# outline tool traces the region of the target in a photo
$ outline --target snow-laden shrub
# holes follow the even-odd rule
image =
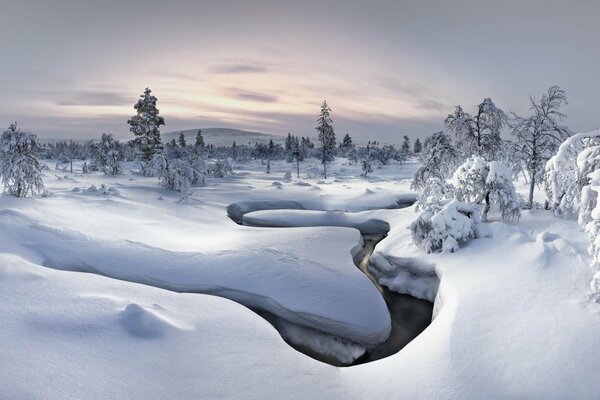
[[[438,205],[444,204],[454,198],[454,189],[453,185],[435,178],[429,178],[428,180],[421,183],[422,189],[417,198],[417,210],[427,210]]]
[[[110,134],[103,133],[99,142],[93,146],[92,151],[94,158],[94,165],[98,166],[106,174],[116,175],[122,173],[122,162],[124,159],[124,155],[121,144]]]
[[[580,222],[586,219],[585,229],[588,235],[590,241],[590,245],[587,250],[592,257],[591,266],[596,269],[600,269],[600,206],[598,203],[598,195],[600,192],[600,169],[588,174],[590,182],[582,192],[582,196],[585,200],[583,203],[587,212],[580,214]],[[591,284],[592,288],[595,292],[600,292],[600,271],[594,277]],[[589,210],[593,203],[593,209]]]
[[[365,159],[361,161],[361,175],[363,176],[367,176],[368,174],[373,172],[371,161],[369,159]]]
[[[520,216],[520,207],[517,195],[512,180],[512,173],[507,167],[497,161],[487,162],[484,158],[475,156],[469,159],[464,163],[458,167],[453,177],[454,194],[457,200],[468,203],[481,204],[485,203],[483,214],[483,221],[487,220],[488,213],[491,211],[500,213],[504,222],[517,222]]]
[[[287,182],[291,181],[292,177],[291,171],[289,170],[287,170],[284,175],[283,178],[284,181],[289,181]]]
[[[228,160],[224,160],[216,160],[213,164],[208,167],[208,173],[216,178],[223,178],[228,175],[233,175],[233,169],[230,164]]]
[[[418,217],[410,226],[411,231],[414,242],[428,253],[439,251],[446,252],[456,252],[462,244],[463,245],[475,237],[475,224],[479,221],[478,208],[474,205],[453,200],[443,206],[433,207],[429,210],[423,211]]]
[[[17,197],[25,197],[29,195],[33,195],[44,191],[44,185],[42,179],[42,165],[38,159],[40,148],[36,135],[17,129],[16,123],[10,126],[8,130],[4,131],[0,140],[0,176],[4,185],[6,192]]]
[[[560,216],[571,217],[577,214],[579,210],[582,190],[585,185],[579,177],[583,176],[578,165],[579,154],[586,148],[600,144],[600,130],[590,132],[582,133],[572,136],[563,142],[559,148],[556,155],[550,158],[546,164],[544,175],[544,187],[549,207],[553,210],[555,214]]]
[[[450,136],[442,132],[437,132],[427,138],[424,143],[421,158],[424,165],[416,171],[413,177],[413,181],[411,186],[413,189],[422,190],[436,180],[439,184],[444,184],[446,179],[450,177],[457,164],[458,156],[456,148],[452,143]]]
[[[205,173],[204,164],[192,158],[188,158],[174,159],[170,160],[162,154],[156,154],[153,159],[153,167],[157,172],[161,185],[167,189],[179,191],[185,195],[189,193],[191,186],[205,184]]]
[[[579,199],[576,204],[576,208],[578,213],[578,222],[584,227],[592,218],[591,214],[597,203],[597,193],[591,188],[591,180],[594,171],[600,169],[600,145],[584,148],[577,157],[577,168],[576,181],[573,186],[577,195],[574,199]]]

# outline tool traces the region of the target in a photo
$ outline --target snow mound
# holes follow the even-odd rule
[[[237,223],[241,224],[244,215],[247,213],[259,210],[289,209],[304,209],[304,207],[299,203],[295,201],[281,200],[266,200],[264,201],[245,201],[231,204],[227,208],[227,213],[229,217]]]
[[[305,227],[328,226],[345,227],[354,228],[365,234],[384,234],[388,232],[390,227],[387,222],[369,217],[367,213],[348,213],[340,211],[291,210],[269,210],[265,211],[257,211],[244,215],[244,225],[264,227]]]
[[[125,331],[134,336],[140,338],[156,338],[164,336],[169,330],[181,328],[177,324],[159,312],[160,306],[154,305],[152,309],[147,307],[142,306],[136,303],[129,303],[126,307],[120,314],[120,324]]]

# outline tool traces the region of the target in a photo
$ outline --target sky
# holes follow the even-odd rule
[[[550,85],[559,85],[567,91],[566,123],[574,132],[599,128],[600,58],[600,0],[448,1],[331,1],[251,1],[58,0],[48,1],[2,0],[0,10],[0,124],[7,126],[13,121],[42,138],[93,138],[105,131],[124,138],[130,135],[126,121],[134,112],[133,105],[146,86],[152,89],[166,123],[163,132],[194,128],[231,127],[277,134],[315,135],[316,116],[324,98],[329,102],[337,136],[348,133],[359,142],[372,139],[399,144],[402,136],[423,137],[443,128],[443,119],[458,103],[471,113],[486,96],[507,112],[527,113],[529,96],[540,96]]]

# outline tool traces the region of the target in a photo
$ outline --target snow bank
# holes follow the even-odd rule
[[[30,222],[18,215],[0,220],[0,230],[10,231],[17,246],[26,248],[40,264],[56,269],[89,272],[175,291],[213,294],[229,298],[249,307],[268,311],[284,319],[369,346],[384,341],[389,334],[391,324],[385,303],[372,283],[353,264],[353,254],[360,250],[362,239],[358,232],[339,228],[300,228],[283,231],[273,230],[271,237],[278,247],[243,247],[244,236],[251,236],[256,229],[241,228],[238,249],[207,252],[173,252],[129,241],[115,241],[101,240],[73,231]]]
[[[285,200],[273,200],[275,201],[266,200],[264,201],[245,201],[231,204],[227,208],[227,213],[229,217],[237,223],[241,224],[244,215],[247,213],[259,210],[293,209],[305,209],[302,205],[295,201]]]
[[[365,234],[384,234],[388,232],[390,227],[388,223],[381,220],[370,218],[368,213],[348,213],[340,211],[322,211],[300,210],[271,210],[267,211],[258,211],[246,214],[243,220],[244,225],[264,227],[307,227],[326,226],[349,227],[354,228]]]

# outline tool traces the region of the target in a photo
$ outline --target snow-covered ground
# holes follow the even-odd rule
[[[426,254],[412,244],[407,226],[416,216],[413,208],[391,209],[398,201],[409,199],[409,179],[416,164],[386,166],[367,178],[357,176],[360,170],[337,159],[330,179],[320,180],[318,163],[303,163],[301,178],[286,182],[282,176],[292,165],[274,162],[271,175],[255,162],[235,166],[237,174],[196,189],[190,200],[180,203],[178,194],[158,188],[156,179],[129,174],[113,176],[48,171],[44,180],[51,196],[31,199],[0,198],[0,398],[16,399],[197,398],[281,399],[480,398],[597,398],[600,391],[599,368],[600,320],[598,304],[589,301],[587,237],[575,221],[561,220],[544,211],[525,212],[518,226],[492,222],[484,226],[484,236],[454,254]],[[332,339],[365,348],[386,339],[389,329],[389,315],[377,288],[354,266],[353,257],[360,251],[361,237],[355,227],[389,227],[389,235],[376,247],[370,268],[383,284],[398,291],[435,301],[435,319],[427,329],[400,352],[381,361],[340,369],[314,360],[289,347],[270,323],[238,303],[274,314],[287,324],[289,334],[302,336],[302,328],[323,332],[325,348]],[[252,224],[304,226],[300,228],[263,228],[238,225],[227,216],[227,207],[234,203],[249,205],[267,201],[295,201],[299,209],[292,211],[243,209]]]

